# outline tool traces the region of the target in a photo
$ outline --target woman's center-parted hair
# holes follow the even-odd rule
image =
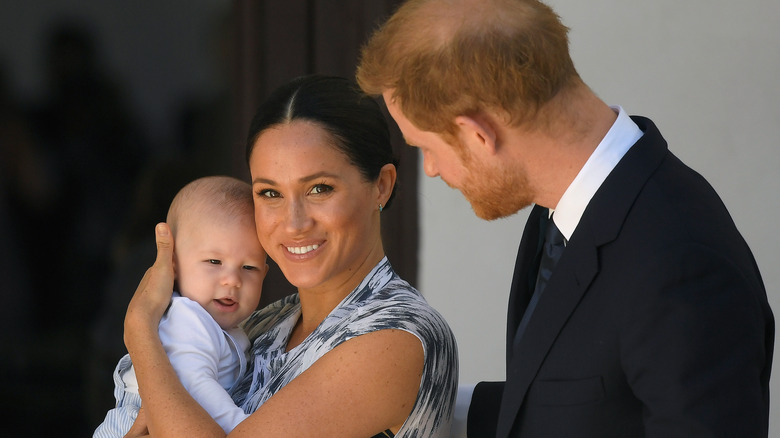
[[[208,176],[194,180],[183,187],[176,195],[171,203],[166,220],[169,225],[174,236],[181,223],[186,220],[189,215],[209,215],[214,218],[229,220],[241,217],[253,217],[253,200],[251,187],[248,183],[233,177],[225,176]]]
[[[371,182],[376,181],[383,166],[387,164],[399,165],[391,146],[389,129],[384,115],[375,99],[364,94],[355,83],[344,78],[324,75],[310,75],[297,78],[275,90],[259,107],[250,125],[246,148],[246,159],[249,163],[257,138],[266,130],[275,126],[301,120],[312,122],[323,128],[333,139],[332,145],[345,156],[350,163],[358,169],[365,180]],[[390,204],[395,194],[395,186],[392,193],[384,208]]]

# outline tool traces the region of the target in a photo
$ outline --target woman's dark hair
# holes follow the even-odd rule
[[[317,123],[334,137],[334,144],[361,173],[367,181],[374,181],[378,178],[381,168],[387,163],[398,165],[393,153],[390,141],[390,136],[385,117],[374,99],[362,93],[355,83],[340,77],[317,75],[310,75],[297,78],[275,90],[259,107],[250,125],[246,147],[246,159],[248,164],[256,141],[263,131],[276,125],[289,123],[295,120],[304,120]],[[385,206],[389,206],[395,195],[395,187]]]

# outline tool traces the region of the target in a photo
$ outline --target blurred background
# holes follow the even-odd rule
[[[353,77],[359,47],[376,24],[393,9],[394,1],[375,0],[333,1],[180,0],[121,2],[97,0],[12,0],[0,2],[0,287],[4,303],[0,308],[0,372],[4,418],[11,419],[3,434],[29,436],[89,436],[113,404],[111,372],[125,350],[122,339],[123,314],[131,295],[154,256],[153,226],[164,219],[171,198],[186,182],[203,175],[226,174],[249,179],[243,155],[246,130],[257,104],[273,88],[299,75],[315,72]],[[410,148],[398,149],[407,170],[401,169],[406,196],[400,193],[395,207],[383,214],[383,230],[397,270],[414,283],[417,269],[416,155]],[[272,265],[261,306],[293,291],[276,267]]]

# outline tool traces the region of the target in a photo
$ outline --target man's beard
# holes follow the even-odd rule
[[[467,177],[464,181],[463,186],[458,188],[471,205],[472,209],[479,218],[486,220],[493,220],[513,215],[522,209],[532,204],[532,194],[525,174],[512,173],[504,167],[497,169],[490,169],[477,161],[466,158],[463,163],[467,170]]]

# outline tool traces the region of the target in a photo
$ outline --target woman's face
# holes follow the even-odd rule
[[[376,182],[367,182],[357,168],[349,162],[344,154],[334,147],[331,135],[316,123],[298,120],[287,124],[276,125],[262,132],[256,141],[250,159],[250,167],[255,206],[255,219],[259,240],[271,258],[277,262],[286,278],[300,290],[352,290],[383,256],[380,234],[378,204],[386,199],[382,177]]]

